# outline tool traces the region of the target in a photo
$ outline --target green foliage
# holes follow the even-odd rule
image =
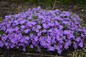
[[[86,5],[86,0],[57,0],[59,3],[64,4],[77,4]]]
[[[36,19],[38,18],[38,16],[34,16],[31,18]]]
[[[8,1],[18,2],[22,2],[20,1],[25,2],[27,2],[39,4],[39,5],[44,4],[52,5],[55,0],[10,0]],[[86,4],[86,0],[56,0],[56,2],[58,2],[62,4],[77,4],[75,3],[82,4]]]
[[[80,24],[84,27],[86,27],[86,22],[85,24],[83,19],[81,19],[81,23]]]
[[[11,2],[19,3],[23,2],[23,0],[7,0]]]
[[[69,54],[67,54],[71,57],[86,57],[86,52],[85,54],[86,50],[86,49],[78,49],[73,52]]]
[[[0,30],[0,34],[4,34],[5,32],[2,30]]]
[[[53,8],[54,4],[56,7],[55,3],[56,4],[69,5],[78,5],[80,9],[83,5],[85,8],[86,4],[86,1],[84,0],[7,0],[9,1],[17,3],[22,3],[20,2],[24,3],[24,2],[31,5],[40,6],[44,7],[48,9],[49,9]]]

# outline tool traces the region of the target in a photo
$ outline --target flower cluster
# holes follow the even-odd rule
[[[53,10],[46,10],[42,9],[40,7],[36,8],[29,8],[28,11],[24,12],[17,13],[19,14],[5,16],[5,19],[1,21],[0,22],[0,47],[4,47],[4,45],[7,49],[12,48],[20,49],[19,48],[21,45],[22,47],[22,51],[26,51],[27,49],[26,50],[26,45],[27,45],[31,48],[37,47],[37,51],[41,51],[42,48],[46,48],[48,52],[49,51],[53,51],[57,50],[58,54],[61,54],[63,50],[67,49],[71,46],[73,46],[75,50],[76,49],[79,47],[83,48],[83,42],[86,36],[86,27],[82,27],[80,24],[81,20],[77,15],[67,11],[61,11],[57,9]]]

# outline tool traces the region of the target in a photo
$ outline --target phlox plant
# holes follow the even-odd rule
[[[47,50],[48,51],[57,51],[58,54],[61,54],[63,50],[65,50],[70,49],[68,48],[72,46],[75,49],[79,48],[78,47],[82,48],[83,47],[83,43],[85,39],[86,35],[86,27],[82,27],[80,23],[81,21],[81,19],[74,13],[72,13],[68,11],[61,11],[57,9],[53,10],[46,10],[42,9],[39,7],[37,8],[29,8],[26,12],[22,12],[18,13],[19,14],[5,16],[5,19],[1,21],[0,22],[0,47],[6,47],[8,49],[13,48],[20,49],[20,47],[22,47],[22,51],[27,51],[28,49],[26,48],[30,48],[32,49],[36,48],[36,51],[41,51],[43,48]]]

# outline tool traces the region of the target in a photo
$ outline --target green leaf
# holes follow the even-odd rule
[[[81,19],[81,22],[83,22],[83,19]]]
[[[36,19],[38,18],[38,16],[34,16],[31,18]]]
[[[5,32],[2,30],[0,30],[0,34],[4,34]]]

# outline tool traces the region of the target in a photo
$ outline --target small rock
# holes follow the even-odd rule
[[[82,9],[81,11],[84,12],[82,11],[86,11]]]

